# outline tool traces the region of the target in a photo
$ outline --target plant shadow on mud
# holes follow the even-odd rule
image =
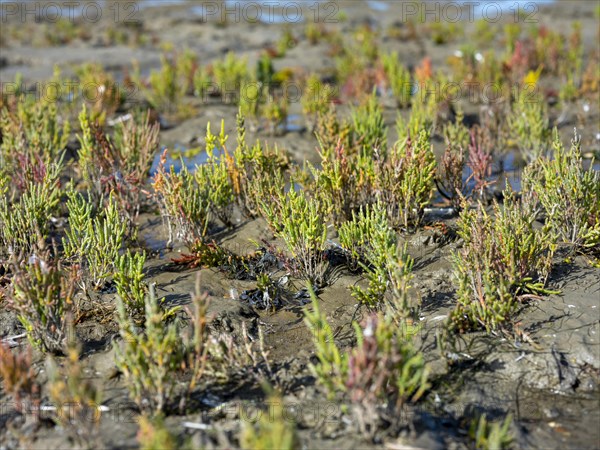
[[[425,269],[430,265],[435,263],[439,261],[439,256],[433,254],[425,257],[417,257],[414,262],[413,269],[415,272],[418,271]]]
[[[562,312],[562,314],[554,315],[554,314],[544,319],[538,320],[532,323],[526,327],[524,331],[530,334],[534,334],[542,330],[551,331],[555,332],[562,329],[562,325],[563,321],[567,320],[571,315],[570,313],[566,312],[562,308],[556,310]],[[530,304],[529,308],[534,308],[536,307]],[[553,325],[553,327],[549,328],[546,326]]]
[[[597,273],[597,270],[589,264],[573,264],[572,257],[574,256],[573,249],[563,248],[557,251],[557,257],[553,264],[552,270],[550,274],[549,281],[557,284],[561,286],[568,284],[572,284],[587,288],[597,283],[598,287],[594,292],[600,291],[600,284],[597,277],[591,276]],[[586,278],[590,278],[593,281],[587,285],[583,284]]]
[[[444,291],[438,291],[430,295],[425,298],[422,304],[421,311],[424,313],[429,313],[449,308],[454,305],[454,290],[446,290]]]
[[[111,331],[107,331],[104,337],[96,339],[89,339],[83,342],[81,352],[81,356],[85,357],[101,352],[108,350],[111,346],[114,338],[118,336],[118,331],[113,330]]]
[[[466,338],[459,335],[454,337],[454,341],[449,344],[448,354],[450,371],[438,380],[444,384],[458,386],[469,379],[473,375],[477,373],[491,373],[504,368],[504,363],[495,359],[490,362],[486,361],[491,355],[495,355],[502,351],[504,346],[506,352],[518,352],[515,348],[506,343],[501,342],[501,338],[483,334],[478,335],[472,335]]]

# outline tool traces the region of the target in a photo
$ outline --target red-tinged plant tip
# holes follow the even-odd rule
[[[522,79],[530,65],[529,58],[530,60],[530,55],[528,51],[525,47],[522,41],[516,41],[514,44],[514,49],[511,54],[509,59],[504,66],[509,70],[513,82],[518,82]]]
[[[420,65],[415,68],[415,78],[421,88],[425,87],[427,83],[433,76],[433,72],[431,58],[426,57],[421,61]]]
[[[488,181],[491,174],[492,155],[487,151],[482,144],[482,134],[476,129],[472,129],[470,135],[469,155],[467,164],[472,172],[467,181],[473,181],[474,185],[474,192],[479,200],[483,201],[487,201],[488,197],[488,188],[493,182]]]
[[[19,154],[17,150],[15,157],[17,161],[17,169],[13,175],[13,182],[18,191],[22,193],[28,189],[30,183],[37,184],[42,184],[48,173],[48,167],[40,155],[31,156],[27,153],[23,152]]]
[[[462,203],[461,197],[465,194],[466,185],[463,181],[463,173],[466,159],[463,148],[447,145],[439,167],[438,174],[436,178],[436,183],[438,190],[443,197],[449,200],[454,209],[460,211]]]
[[[40,392],[40,387],[35,378],[36,376],[32,364],[31,347],[25,351],[13,352],[8,345],[0,341],[0,374],[4,393],[12,395],[16,410],[21,414],[33,413],[35,418],[39,418]]]

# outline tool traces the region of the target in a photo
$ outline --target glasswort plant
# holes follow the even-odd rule
[[[8,304],[17,314],[19,320],[23,326],[32,345],[44,352],[61,354],[64,350],[65,341],[68,327],[67,315],[72,309],[76,290],[77,272],[75,267],[69,273],[61,267],[60,263],[51,261],[46,254],[44,257],[32,256],[29,261],[14,266],[16,275],[13,280],[12,287],[8,294]]]
[[[324,218],[328,216],[330,207],[328,203],[318,198],[310,198],[302,191],[296,191],[292,189],[287,193],[281,193],[274,198],[265,200],[262,205],[266,220],[278,236],[283,239],[294,260],[299,272],[303,278],[311,282],[314,286],[321,287],[326,283],[326,275],[328,267],[325,251],[327,247],[327,224]]]

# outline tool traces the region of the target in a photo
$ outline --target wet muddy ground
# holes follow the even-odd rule
[[[243,324],[252,333],[262,327],[272,368],[263,375],[284,390],[284,399],[297,424],[303,448],[470,448],[466,431],[475,412],[485,412],[490,418],[502,418],[509,412],[513,417],[514,448],[600,448],[600,269],[591,267],[583,256],[564,263],[565,248],[557,254],[548,287],[562,292],[524,306],[517,318],[518,335],[473,333],[456,337],[455,342],[440,342],[446,317],[455,305],[450,254],[461,243],[450,233],[446,237],[431,227],[403,237],[415,261],[412,294],[421,300],[421,326],[418,341],[432,370],[432,389],[417,407],[405,407],[406,426],[400,436],[366,440],[336,402],[328,402],[307,368],[314,351],[313,339],[303,322],[304,296],[293,297],[275,313],[250,306],[243,295],[256,287],[256,282],[232,279],[216,269],[186,269],[172,263],[186,248],[168,249],[166,233],[159,215],[145,214],[141,220],[140,241],[150,256],[146,269],[148,283],[156,283],[156,293],[170,305],[187,304],[199,273],[202,287],[209,295],[216,328],[239,336]],[[115,23],[106,17],[89,28],[90,36],[61,47],[46,44],[45,37],[53,24],[27,22],[19,29],[12,18],[2,28],[0,78],[4,83],[20,72],[29,82],[51,79],[54,63],[67,75],[74,65],[96,60],[119,79],[137,58],[143,73],[160,65],[161,43],[172,42],[176,48],[191,48],[206,64],[230,51],[248,56],[250,64],[255,64],[261,50],[273,44],[286,26],[300,37],[306,23],[240,23],[218,24],[195,2],[176,2],[134,10],[145,44],[140,47],[106,44],[106,29]],[[115,365],[111,341],[119,334],[115,322],[91,317],[78,324],[77,333],[84,344],[84,361],[90,377],[103,389],[106,408],[100,427],[101,443],[108,448],[136,448],[137,417],[122,380],[114,377]],[[190,436],[195,445],[226,447],[235,445],[240,423],[251,418],[264,403],[264,395],[257,384],[240,380],[228,384],[208,383],[197,398],[197,413],[187,416],[171,415],[165,422],[172,431]],[[73,446],[63,431],[44,421],[40,427],[16,417],[11,401],[0,391],[0,448],[65,448]],[[339,345],[352,345],[353,323],[364,315],[347,287],[364,281],[341,266],[333,283],[318,294]],[[161,144],[171,149],[201,146],[207,122],[218,123],[224,118],[228,134],[234,135],[236,107],[215,101],[199,104],[195,117],[175,123],[161,131]],[[535,18],[557,27],[568,28],[574,19],[582,22],[587,53],[597,50],[598,17],[594,16],[595,2],[559,2],[538,7]],[[576,125],[583,137],[583,148],[592,152],[600,150],[599,104],[575,104],[567,111],[550,111],[554,120],[561,116],[560,132],[566,142]],[[400,17],[399,3],[354,1],[336,4],[346,12],[347,21],[329,25],[345,31],[365,21],[385,30]],[[293,118],[284,136],[269,137],[262,129],[250,132],[249,140],[268,140],[288,152],[296,162],[318,161],[317,142],[300,119]],[[306,73],[333,70],[327,44],[312,46],[301,38],[276,64],[277,71],[287,67]],[[428,38],[403,42],[384,37],[381,48],[398,50],[408,64],[415,64],[428,54],[434,66],[441,65],[461,44],[461,40],[437,46]],[[263,220],[240,221],[233,230],[215,234],[216,241],[239,255],[254,251],[251,241],[276,242]],[[23,332],[14,314],[0,304],[0,337],[18,336]],[[393,143],[396,109],[389,104],[384,112]],[[452,231],[456,217],[437,216],[435,208],[428,222],[442,222]],[[34,362],[41,381],[45,380],[44,357],[36,353]],[[116,294],[109,291],[98,296],[101,303],[113,305]],[[476,118],[480,107],[464,102],[465,114]],[[288,291],[301,293],[302,281],[289,279]],[[518,186],[519,164],[507,168]],[[290,104],[290,114],[301,114],[300,104]],[[443,142],[433,141],[437,155],[443,151]],[[283,278],[287,273],[281,268],[275,274]],[[314,11],[303,7],[304,18]],[[14,341],[25,346],[25,338]],[[474,24],[465,22],[466,31]]]

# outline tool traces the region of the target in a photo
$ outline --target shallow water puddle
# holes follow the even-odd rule
[[[186,3],[190,0],[142,0],[137,2],[137,6],[138,4],[139,9],[144,9],[154,7],[173,5],[172,6]]]
[[[436,6],[425,7],[423,12],[430,11],[430,14],[440,14],[447,19],[453,21],[457,13],[463,20],[482,19],[486,19],[491,22],[495,23],[505,18],[516,17],[521,13],[526,18],[532,21],[536,20],[536,14],[539,10],[539,6],[554,3],[555,0],[539,0],[525,1],[521,0],[511,1],[496,1],[485,0],[476,2],[436,2]],[[462,7],[464,13],[456,12]],[[424,3],[433,3],[433,0],[428,0]]]
[[[208,5],[195,5],[188,9],[189,13],[195,16],[200,17],[202,21],[219,20],[223,21],[230,20],[241,20],[245,22],[265,24],[286,24],[303,23],[312,17],[312,12],[303,11],[302,8],[306,7],[310,10],[314,10],[314,4],[324,2],[327,0],[300,0],[293,2],[281,2],[269,0],[225,0],[224,6]]]
[[[486,18],[489,20],[495,19],[498,15],[517,14],[520,10],[527,16],[532,16],[528,18],[534,21],[534,17],[538,10],[539,5],[550,4],[554,2],[554,0],[545,0],[523,1],[519,0],[515,1],[491,1],[473,2],[473,12],[475,18]]]
[[[305,131],[306,127],[304,123],[304,119],[302,115],[298,114],[290,114],[287,118],[285,126],[285,132],[300,132]]]
[[[184,166],[186,168],[190,171],[195,171],[196,166],[204,164],[208,161],[208,156],[205,150],[201,148],[187,148],[181,145],[176,144],[173,150],[167,150],[167,153],[165,166],[169,171],[171,166],[174,168],[175,172],[180,172]],[[155,175],[157,171],[164,151],[167,147],[163,147],[155,156],[150,171],[150,175],[151,177]],[[215,151],[213,156],[218,157],[224,153],[220,151]]]
[[[72,20],[72,18],[84,16],[90,19],[98,19],[104,15],[117,18],[122,16],[128,19],[135,19],[135,12],[154,7],[182,5],[190,1],[188,0],[136,0],[125,2],[118,6],[113,5],[106,0],[91,0],[56,2],[37,2],[34,0],[0,0],[0,5],[11,5],[0,9],[0,17],[14,15],[15,11],[13,9],[15,4],[28,4],[32,5],[22,12],[17,10],[17,14],[38,14],[42,16],[50,17],[57,20],[61,19]]]
[[[367,5],[368,3],[369,8],[375,11],[382,12],[388,11],[390,7],[388,3],[380,0],[367,0]]]

